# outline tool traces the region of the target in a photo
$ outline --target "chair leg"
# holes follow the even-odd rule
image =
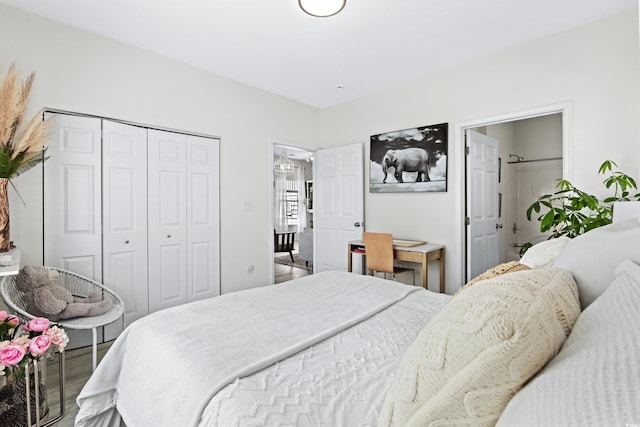
[[[92,356],[92,364],[93,370],[94,372],[97,366],[97,331],[95,326],[94,328],[92,328],[93,339]]]
[[[289,253],[292,263],[294,263],[294,258],[292,252],[293,251],[289,251]]]
[[[415,286],[415,270],[412,270],[413,285]],[[397,276],[395,273],[391,275],[394,281],[399,281],[397,280]],[[386,279],[386,274],[385,277]]]

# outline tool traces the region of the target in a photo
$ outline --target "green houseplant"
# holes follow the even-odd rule
[[[610,160],[605,160],[600,167],[598,173],[606,176],[603,182],[606,188],[614,191],[612,195],[601,200],[595,196],[581,190],[567,180],[559,179],[556,186],[558,190],[552,194],[546,194],[539,197],[526,211],[527,219],[531,221],[534,216],[540,223],[540,232],[551,232],[550,238],[556,238],[562,236],[573,238],[588,231],[611,223],[613,215],[613,203],[620,201],[640,201],[640,195],[637,191],[637,183],[632,177],[617,170],[617,164]],[[530,241],[522,247],[520,254],[524,254],[532,245]]]

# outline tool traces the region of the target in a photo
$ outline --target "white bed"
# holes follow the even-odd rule
[[[341,272],[324,272],[283,284],[230,294],[154,313],[134,323],[118,338],[78,397],[80,409],[76,422],[78,426],[116,426],[123,422],[130,426],[172,425],[233,426],[281,425],[310,426],[375,426],[385,394],[405,351],[430,319],[446,304],[450,296],[373,277]]]
[[[120,335],[80,394],[76,426],[118,427],[175,426],[347,426],[411,427],[453,425],[495,426],[563,426],[640,425],[640,218],[601,227],[569,241],[545,241],[531,248],[518,266],[498,266],[453,297],[373,277],[341,272],[321,273],[279,285],[238,292],[157,312],[135,322]]]

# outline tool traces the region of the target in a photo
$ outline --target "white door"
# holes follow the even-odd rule
[[[187,302],[186,291],[186,168],[186,135],[155,130],[148,130],[148,245],[149,311],[151,312]]]
[[[467,192],[466,199],[468,223],[466,237],[467,255],[467,280],[477,276],[488,269],[497,265],[499,253],[498,224],[498,154],[499,142],[495,139],[467,129],[466,134],[467,146],[469,150],[467,157]]]
[[[51,120],[47,154],[49,158],[44,164],[44,264],[71,271],[100,282],[102,281],[101,190],[101,119],[60,114],[46,113]]]
[[[514,231],[512,244],[515,243],[519,245],[529,242],[536,243],[547,239],[552,233],[541,233],[540,224],[536,219],[539,214],[533,212],[532,221],[527,220],[526,213],[529,206],[536,201],[539,196],[545,194],[553,194],[556,190],[557,180],[562,178],[562,160],[549,160],[527,163],[517,163],[510,165],[515,171],[516,203],[513,223],[509,222],[507,227]]]
[[[188,262],[187,271],[187,300],[191,301],[220,295],[220,259],[219,200],[219,139],[187,136],[187,188],[186,192],[187,202],[187,258]]]
[[[347,246],[349,241],[361,239],[364,225],[364,178],[363,149],[362,144],[358,143],[349,145],[316,151],[314,155],[314,227],[315,231],[314,268],[316,272],[331,270],[347,271]]]
[[[144,128],[103,120],[102,162],[103,204],[103,283],[111,289],[123,299],[125,304],[125,324],[127,325],[148,313],[147,260],[147,132]],[[113,339],[121,332],[122,326],[121,321],[105,327],[105,340]]]

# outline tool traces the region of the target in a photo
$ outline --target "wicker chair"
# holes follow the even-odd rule
[[[107,325],[122,319],[124,329],[124,303],[122,299],[104,285],[75,273],[54,267],[45,267],[59,273],[58,283],[68,289],[75,296],[86,297],[96,290],[100,290],[103,300],[111,302],[111,308],[105,313],[98,316],[66,319],[53,322],[64,329],[75,330],[92,330],[93,336],[93,370],[97,365],[97,328]],[[14,314],[25,321],[36,317],[26,311],[26,305],[21,291],[16,287],[15,276],[10,276],[0,281],[0,293],[5,303]]]

